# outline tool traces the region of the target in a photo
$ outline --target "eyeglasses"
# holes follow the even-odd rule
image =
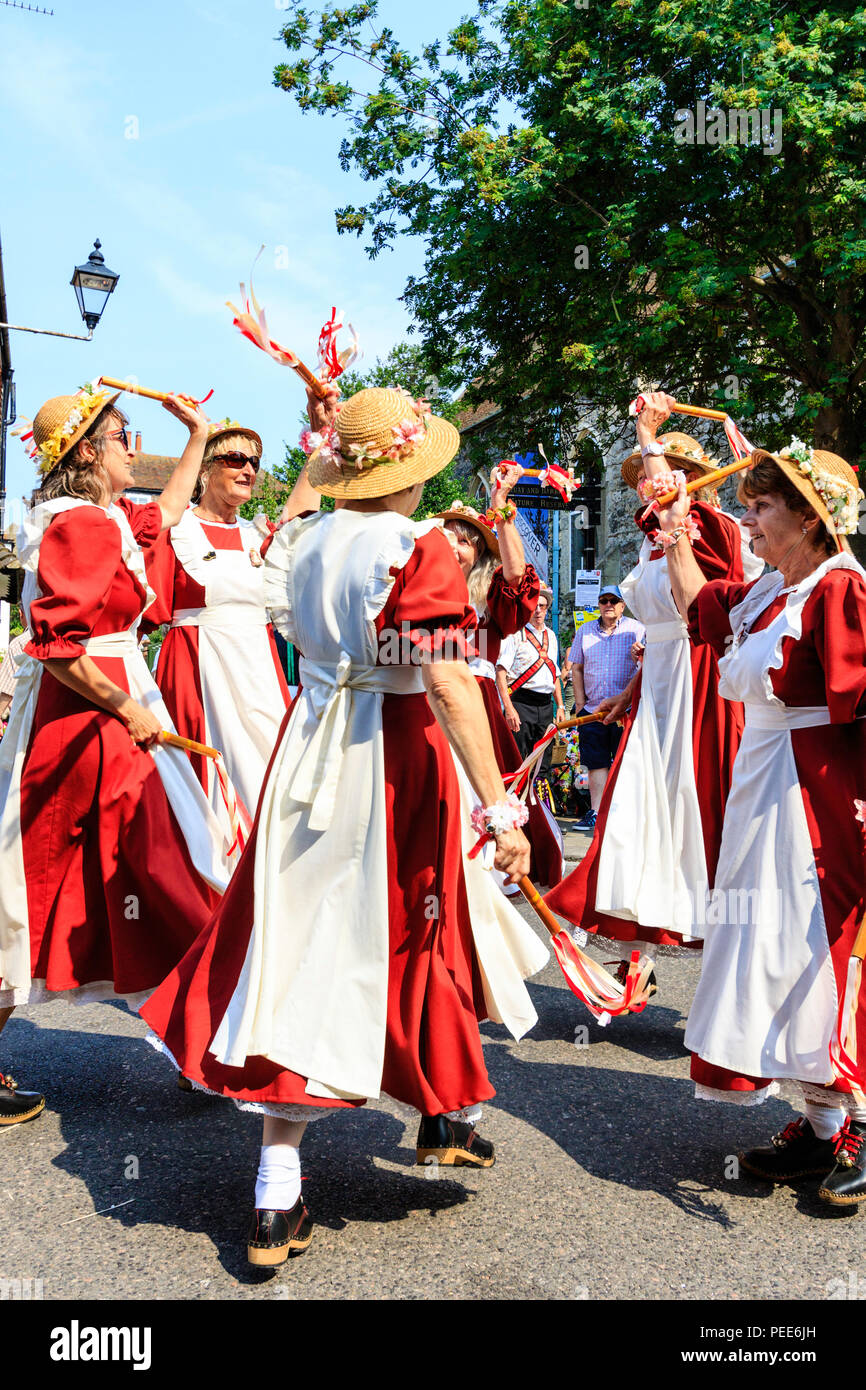
[[[599,605],[610,606],[615,606],[620,600],[614,597],[605,598],[603,597],[599,599]]]
[[[130,441],[129,434],[126,428],[122,428],[119,430],[106,433],[105,438],[112,439],[116,439],[120,440],[124,449],[128,450]]]
[[[249,456],[240,452],[231,452],[214,456],[214,461],[228,466],[240,468],[246,465],[250,465],[255,473],[258,473],[260,466],[260,462],[257,458]]]

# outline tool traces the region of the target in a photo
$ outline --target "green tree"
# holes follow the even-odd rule
[[[600,409],[610,442],[637,384],[662,384],[702,404],[717,403],[743,421],[756,442],[779,447],[794,431],[853,460],[862,455],[866,433],[866,69],[866,8],[849,0],[802,0],[790,7],[773,0],[640,0],[476,0],[476,14],[415,54],[376,21],[376,0],[317,13],[292,0],[282,34],[290,59],[276,67],[274,80],[306,110],[335,114],[348,124],[340,160],[374,185],[369,203],[336,210],[339,230],[367,235],[372,256],[406,232],[426,242],[426,268],[404,290],[434,373],[448,361],[470,382],[467,400],[494,399],[517,428],[558,418],[564,446],[584,410]],[[752,110],[768,112],[761,143],[745,143]],[[724,110],[725,144],[715,117],[701,128],[698,103]]]

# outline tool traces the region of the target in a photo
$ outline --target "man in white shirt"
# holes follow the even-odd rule
[[[550,723],[554,722],[554,707],[557,721],[564,715],[564,710],[558,663],[558,643],[556,634],[545,624],[552,593],[542,589],[530,623],[515,634],[503,640],[497,664],[496,679],[503,706],[506,722],[514,735],[522,756],[526,757]],[[541,773],[546,772],[552,758],[552,743],[546,751]]]

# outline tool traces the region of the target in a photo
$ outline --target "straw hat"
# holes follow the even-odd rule
[[[718,466],[718,462],[708,457],[700,443],[690,435],[676,431],[659,436],[658,442],[664,445],[665,451],[663,457],[673,469],[693,469],[704,472],[711,472]],[[636,489],[639,480],[643,473],[642,459],[640,450],[636,448],[624,461],[621,468],[622,477],[627,486]]]
[[[63,458],[84,435],[103,411],[115,403],[120,393],[112,393],[98,390],[90,384],[73,395],[57,396],[46,401],[34,417],[32,430],[34,447],[32,455],[41,473],[45,475]]]
[[[488,549],[498,561],[501,557],[499,542],[494,531],[485,520],[483,516],[469,505],[456,500],[447,511],[436,515],[445,523],[451,520],[461,521],[475,528],[481,535]]]
[[[345,400],[332,427],[310,455],[307,475],[312,486],[327,496],[350,499],[382,497],[424,481],[441,471],[455,457],[460,445],[460,435],[454,425],[431,414],[425,402],[417,401],[400,388],[366,388]]]
[[[774,462],[815,511],[835,541],[839,552],[847,548],[841,537],[856,532],[858,525],[858,503],[864,496],[853,470],[845,460],[832,452],[812,448],[795,437],[789,446],[778,454],[757,448],[751,456],[753,465],[769,460]]]
[[[260,436],[252,429],[242,426],[238,422],[225,419],[211,425],[202,462],[207,463],[222,453],[232,452],[238,441],[246,440],[254,445],[257,459],[262,457],[263,445]]]

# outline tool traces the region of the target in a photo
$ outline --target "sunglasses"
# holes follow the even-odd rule
[[[623,600],[612,597],[603,597],[599,599],[599,605],[612,606]]]
[[[128,430],[124,427],[116,431],[106,433],[105,438],[112,439],[117,439],[121,441],[122,446],[125,450],[129,449],[130,438]]]
[[[246,465],[250,465],[255,473],[258,473],[260,466],[260,461],[256,458],[247,455],[240,452],[231,452],[223,454],[215,455],[213,461],[234,468],[240,468]]]

